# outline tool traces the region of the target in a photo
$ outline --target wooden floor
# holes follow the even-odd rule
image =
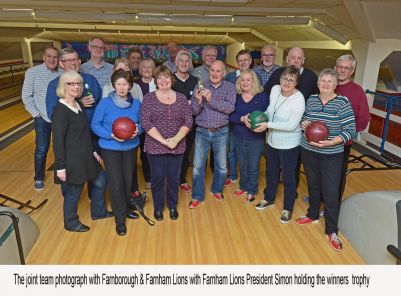
[[[23,103],[21,102],[15,105],[14,105],[2,110],[0,110],[0,134],[5,132],[9,130],[27,120],[32,118],[31,116],[26,110]]]
[[[180,192],[178,210],[180,215],[178,221],[171,221],[165,209],[165,220],[152,227],[148,226],[144,220],[127,220],[128,235],[124,237],[116,236],[114,219],[91,221],[86,191],[82,196],[79,206],[80,220],[92,228],[88,233],[70,233],[63,230],[62,197],[59,187],[53,184],[53,172],[46,172],[46,189],[37,193],[33,188],[33,173],[34,133],[32,132],[0,152],[0,192],[22,200],[32,199],[35,206],[45,198],[49,199],[48,203],[41,209],[31,215],[40,228],[40,237],[27,258],[27,264],[365,264],[362,259],[340,233],[344,243],[344,251],[340,254],[331,249],[324,235],[324,219],[317,225],[297,226],[293,221],[285,225],[280,224],[279,219],[282,210],[283,190],[281,183],[275,207],[260,211],[254,209],[255,204],[247,204],[244,199],[232,197],[237,185],[232,185],[224,190],[226,199],[221,203],[208,196],[198,209],[190,211],[187,207],[191,195]],[[389,189],[399,190],[400,171],[356,172],[349,175],[345,196],[365,191]],[[306,193],[305,178],[303,174],[293,214],[295,218],[306,213],[307,204],[301,200]],[[146,203],[145,212],[152,217],[153,210],[151,199]],[[262,169],[259,188],[263,192],[265,173]],[[207,192],[210,187],[210,175],[208,171],[206,186]],[[51,152],[48,158],[48,166],[54,161]],[[263,199],[259,192],[257,200]],[[264,159],[261,166],[265,166]]]

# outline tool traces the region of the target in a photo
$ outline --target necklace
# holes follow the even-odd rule
[[[162,100],[164,100],[171,101],[169,100],[173,99],[173,97],[174,95],[170,93],[166,94],[162,93],[159,91],[157,91],[157,93],[158,97]]]
[[[280,92],[278,96],[275,104],[273,108],[273,113],[271,121],[275,120],[274,119],[274,117],[277,111],[294,93],[295,95],[295,92],[291,94],[288,96],[287,97],[282,95],[281,92]],[[280,97],[283,97],[284,98],[280,103],[277,107],[277,105],[279,101]]]

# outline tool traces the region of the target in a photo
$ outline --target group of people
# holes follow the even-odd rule
[[[64,200],[64,226],[66,230],[79,232],[88,231],[89,227],[81,223],[77,214],[77,205],[85,183],[88,183],[88,194],[91,200],[91,215],[93,220],[115,216],[117,235],[127,234],[126,220],[139,218],[131,206],[130,199],[140,197],[137,173],[137,151],[139,147],[145,184],[152,192],[155,219],[161,222],[166,202],[171,220],[177,220],[178,190],[192,193],[189,209],[197,209],[205,199],[205,170],[210,150],[213,173],[211,196],[218,201],[224,201],[223,188],[237,182],[237,164],[239,168],[239,182],[233,196],[242,197],[249,203],[255,202],[259,186],[260,159],[266,150],[266,187],[263,200],[256,204],[256,210],[263,210],[274,205],[281,174],[284,184],[284,204],[280,222],[287,223],[291,220],[299,181],[300,166],[302,161],[306,176],[309,195],[309,208],[306,216],[294,220],[297,225],[319,222],[320,205],[324,203],[326,225],[325,230],[331,245],[337,251],[343,250],[337,227],[341,199],[345,184],[345,175],[351,142],[358,132],[365,129],[369,120],[369,109],[362,88],[350,80],[357,64],[351,55],[340,56],[333,69],[323,69],[318,76],[303,66],[305,59],[303,49],[296,47],[289,50],[284,68],[274,64],[276,49],[269,45],[261,49],[261,65],[251,70],[252,58],[249,51],[241,50],[236,57],[239,69],[227,75],[225,62],[217,60],[217,49],[213,46],[205,46],[202,53],[203,65],[193,69],[191,53],[171,41],[167,47],[171,58],[157,68],[153,60],[144,58],[140,48],[134,47],[129,50],[127,58],[116,59],[114,66],[104,61],[105,41],[95,36],[89,42],[90,60],[82,66],[77,52],[69,47],[59,51],[53,47],[46,47],[43,56],[44,63],[27,71],[22,94],[27,109],[35,119],[36,140],[35,161],[35,190],[44,189],[44,169],[52,129],[55,160],[55,181],[60,184]],[[329,128],[329,138],[319,142],[308,142],[303,133],[310,122],[323,121]],[[112,131],[113,121],[122,116],[131,118],[136,126],[135,132],[130,139],[119,139]],[[252,127],[249,115],[254,111],[265,112],[269,120]],[[193,146],[194,154],[191,188],[186,178]],[[109,189],[112,212],[107,211],[105,204],[106,184]]]

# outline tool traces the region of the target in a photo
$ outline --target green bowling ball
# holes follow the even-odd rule
[[[249,116],[251,124],[251,129],[253,129],[257,128],[257,124],[261,123],[266,122],[268,121],[268,117],[266,113],[262,111],[253,111]]]

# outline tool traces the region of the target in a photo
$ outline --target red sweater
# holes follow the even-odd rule
[[[356,126],[356,131],[358,132],[362,131],[366,128],[368,124],[370,119],[370,115],[368,103],[367,98],[364,91],[363,91],[362,87],[352,81],[350,81],[343,85],[337,85],[335,92],[340,95],[347,97],[351,104],[354,113]],[[347,142],[346,144],[351,144],[351,142]]]

